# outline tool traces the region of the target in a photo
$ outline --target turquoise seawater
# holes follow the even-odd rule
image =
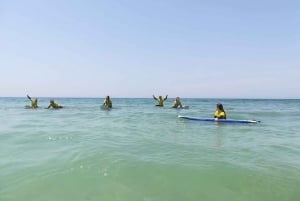
[[[54,99],[66,108],[59,110],[50,110],[42,109],[49,104],[49,98],[40,98],[39,103],[40,109],[23,109],[29,102],[26,98],[0,98],[0,201],[7,201],[157,201],[296,201],[300,200],[300,100],[214,99],[182,99],[183,104],[191,107],[186,110],[170,109],[173,99],[169,97],[163,108],[155,107],[156,102],[152,99],[113,99],[113,109],[109,111],[99,109],[104,99],[73,98],[60,98]],[[177,115],[185,115],[203,117],[212,117],[217,102],[222,102],[227,113],[227,118],[261,120],[260,124],[218,124],[211,122],[200,122],[178,119]]]

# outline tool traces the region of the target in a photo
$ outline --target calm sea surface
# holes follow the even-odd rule
[[[113,109],[109,111],[100,110],[103,99],[84,99],[60,98],[54,99],[66,108],[59,110],[45,110],[49,102],[49,98],[40,98],[39,103],[40,108],[35,110],[23,108],[30,103],[27,98],[0,98],[0,201],[172,201],[300,201],[300,100],[211,99],[182,99],[183,105],[190,105],[189,109],[183,110],[171,109],[170,107],[174,99],[170,98],[166,101],[164,108],[155,107],[156,102],[152,99],[113,99]],[[178,114],[202,117],[212,117],[217,102],[222,102],[227,113],[227,118],[238,119],[251,119],[262,120],[260,124],[218,124],[211,122],[200,122],[177,119]]]

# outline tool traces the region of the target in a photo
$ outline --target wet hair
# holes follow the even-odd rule
[[[217,106],[218,109],[224,112],[223,105],[220,103],[218,103]]]

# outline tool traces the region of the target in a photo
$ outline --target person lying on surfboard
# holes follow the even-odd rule
[[[179,97],[176,97],[175,102],[174,100],[172,108],[179,108],[177,107],[181,108],[184,107],[182,105]]]
[[[104,101],[103,105],[109,108],[112,108],[112,103],[109,96],[107,96]]]
[[[28,95],[27,94],[27,98],[31,101],[31,108],[38,108],[38,102],[37,98],[33,99]]]
[[[166,95],[166,96],[163,100],[162,96],[159,96],[157,99],[153,94],[153,98],[159,103],[155,106],[158,106],[163,107],[163,104],[165,100],[167,100],[168,95]]]
[[[57,103],[53,100],[50,100],[50,104],[49,105],[46,109],[49,109],[51,106],[53,109],[57,109],[64,108],[62,106]]]
[[[219,119],[226,119],[226,112],[225,112],[222,104],[220,103],[219,102],[216,106],[216,110],[214,116],[214,117],[216,120]]]

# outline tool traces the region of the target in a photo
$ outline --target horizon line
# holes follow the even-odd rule
[[[247,97],[241,98],[243,97],[179,97],[182,99],[225,99],[223,100],[230,99],[247,99],[251,100],[255,99],[260,100],[299,100],[300,98],[271,98],[255,97],[251,98]],[[93,97],[81,96],[83,97],[77,96],[78,97],[72,96],[64,96],[66,97],[60,96],[36,96],[38,97],[33,96],[31,97],[38,98],[56,98],[60,99],[64,98],[77,99],[102,99],[106,97]],[[110,95],[110,98],[115,99],[154,99],[151,97],[111,97]],[[0,96],[0,98],[28,98],[25,96]],[[177,97],[168,97],[168,99],[170,98],[174,99]]]

